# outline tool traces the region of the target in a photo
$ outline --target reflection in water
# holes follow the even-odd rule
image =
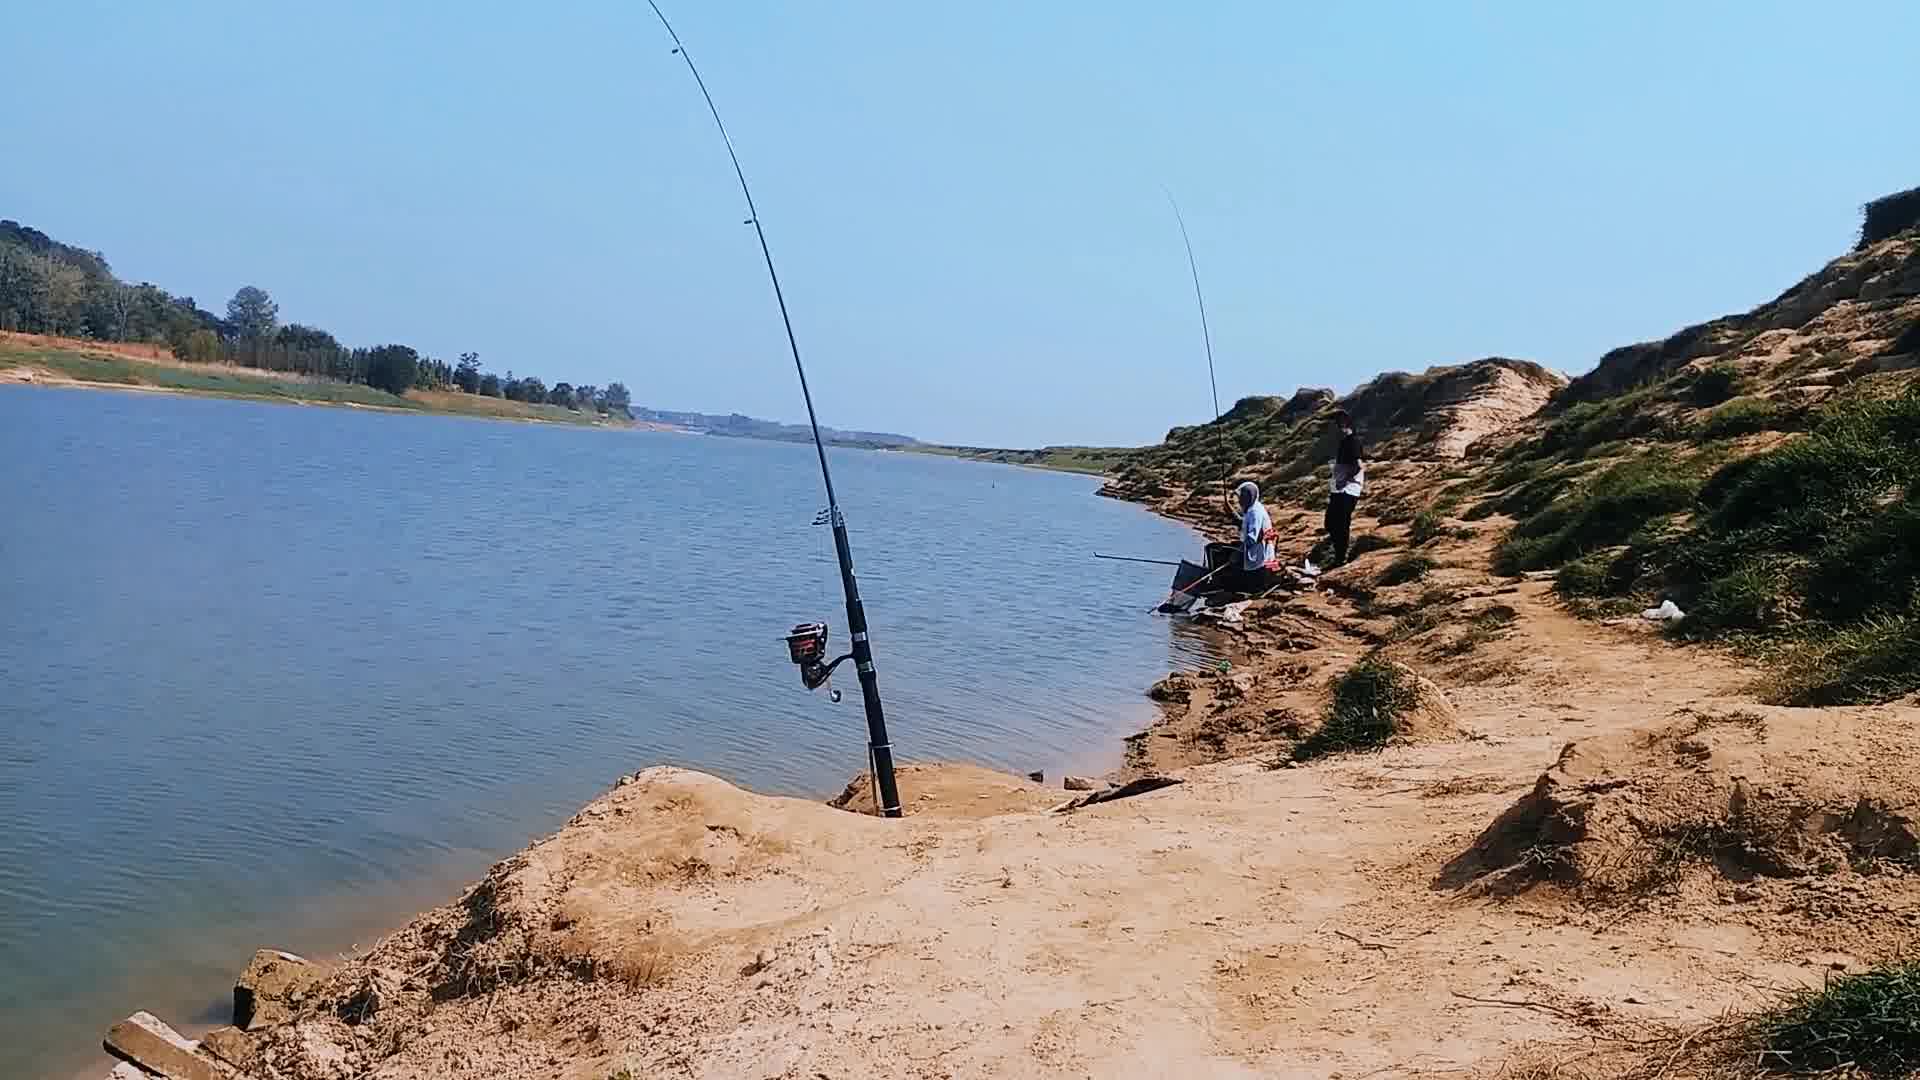
[[[554,827],[619,773],[663,760],[705,769],[763,791],[810,795],[834,791],[864,763],[864,724],[856,693],[839,707],[801,690],[780,638],[796,620],[827,619],[845,645],[835,571],[810,447],[649,433],[616,433],[131,394],[15,388],[0,399],[0,823],[0,1040],[30,1076],[82,1065],[107,1024],[139,1006],[178,1020],[203,1014],[258,945],[323,954],[346,948],[455,893],[490,862]],[[956,759],[1049,773],[1118,763],[1121,737],[1154,719],[1143,691],[1169,667],[1204,662],[1211,643],[1146,611],[1165,594],[1165,573],[1121,573],[1089,557],[1096,546],[1179,556],[1196,546],[1188,530],[1092,494],[1091,479],[902,454],[834,452],[894,739],[903,759]]]

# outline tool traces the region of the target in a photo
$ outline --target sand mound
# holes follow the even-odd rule
[[[1426,740],[1452,737],[1459,732],[1458,715],[1454,705],[1436,683],[1404,664],[1395,661],[1391,662],[1411,687],[1411,703],[1394,715],[1395,737],[1416,740]]]
[[[1062,796],[1024,778],[974,765],[951,763],[903,763],[896,766],[896,780],[905,814],[971,819],[1029,810],[1047,809],[1061,801]],[[838,809],[870,815],[878,813],[870,774],[864,771],[856,775],[828,805]]]
[[[1597,896],[1645,893],[1698,871],[1733,879],[1815,876],[1891,863],[1920,864],[1920,724],[1900,719],[1836,724],[1832,716],[1811,710],[1754,709],[1723,712],[1684,710],[1663,724],[1571,743],[1531,791],[1500,816],[1466,852],[1446,865],[1436,886],[1509,893],[1549,879]]]
[[[335,973],[315,989],[300,1017],[255,1039],[254,1055],[290,1077],[354,1076],[362,1053],[413,1035],[436,1004],[543,980],[574,984],[610,981],[634,989],[668,978],[679,956],[732,941],[751,952],[755,940],[812,908],[818,894],[844,889],[852,868],[866,880],[883,880],[906,865],[892,826],[810,801],[753,795],[709,775],[660,766],[637,773],[582,809],[560,831],[497,865],[456,903],[427,913]]]
[[[1353,415],[1361,430],[1375,438],[1372,457],[1396,456],[1453,459],[1462,457],[1472,443],[1537,413],[1555,392],[1568,384],[1566,378],[1533,362],[1494,357],[1457,365],[1435,367],[1419,374],[1394,372],[1380,375],[1339,402]]]

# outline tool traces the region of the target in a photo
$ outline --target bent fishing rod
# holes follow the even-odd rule
[[[1197,303],[1208,367],[1214,414],[1217,421],[1221,413],[1218,398],[1213,355],[1208,324],[1197,264],[1184,218],[1170,189],[1163,186],[1163,190],[1175,215],[1183,240],[1188,260]]]
[[[1163,185],[1162,189],[1176,217],[1188,260],[1203,337],[1203,342],[1208,368],[1215,422],[1222,416],[1218,398],[1214,359],[1203,293],[1190,237],[1179,206],[1170,189]],[[1223,482],[1223,494],[1230,512],[1233,508],[1231,492],[1225,491]]]
[[[851,653],[824,663],[827,628],[819,623],[800,624],[787,639],[791,661],[800,666],[803,684],[816,689],[839,663],[851,658],[855,663],[864,703],[878,810],[885,817],[901,817],[891,744],[888,737],[864,609],[858,589],[845,519],[838,505],[823,440],[792,323],[761,221],[734,145],[701,74],[680,38],[655,0],[647,2],[673,42],[673,53],[681,57],[700,91],[726,148],[747,207],[747,223],[754,228],[784,327],[805,402],[828,503],[827,515],[831,524],[846,605]]]

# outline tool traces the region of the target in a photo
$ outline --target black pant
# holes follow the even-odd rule
[[[1220,571],[1211,579],[1210,584],[1227,591],[1256,596],[1265,593],[1275,583],[1271,572],[1264,566],[1249,570],[1244,568],[1243,562],[1237,562]]]
[[[1332,558],[1329,566],[1339,566],[1346,562],[1349,543],[1351,521],[1359,496],[1339,493],[1330,494],[1325,517],[1325,528],[1332,546]]]

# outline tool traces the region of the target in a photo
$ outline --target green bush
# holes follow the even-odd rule
[[[1356,557],[1374,551],[1386,549],[1396,546],[1396,541],[1382,534],[1369,532],[1352,539],[1349,546],[1349,558]]]
[[[1873,1077],[1906,1077],[1920,1070],[1920,963],[1906,963],[1860,973],[1831,976],[1819,990],[1806,989],[1792,996],[1783,1007],[1751,1021],[1753,1036],[1770,1070],[1805,1075],[1852,1069]]]
[[[1743,380],[1731,364],[1717,363],[1694,374],[1687,388],[1689,398],[1696,406],[1711,407],[1727,401],[1740,393]]]
[[[1424,555],[1410,553],[1399,556],[1386,566],[1377,577],[1376,583],[1381,586],[1394,586],[1424,579],[1438,564],[1435,560]]]
[[[1396,719],[1419,704],[1419,692],[1413,678],[1403,669],[1376,656],[1368,656],[1335,680],[1331,701],[1319,729],[1293,748],[1292,759],[1298,763],[1333,753],[1372,749],[1384,746],[1396,732]]]
[[[1750,434],[1782,427],[1785,410],[1768,398],[1745,397],[1729,401],[1710,412],[1692,433],[1697,442]]]
[[[1563,598],[1595,598],[1610,595],[1609,571],[1614,557],[1605,553],[1594,553],[1564,564],[1556,573],[1553,587],[1555,592]]]
[[[1409,525],[1409,542],[1414,546],[1422,546],[1444,533],[1443,517],[1436,509],[1429,507],[1415,514]]]

